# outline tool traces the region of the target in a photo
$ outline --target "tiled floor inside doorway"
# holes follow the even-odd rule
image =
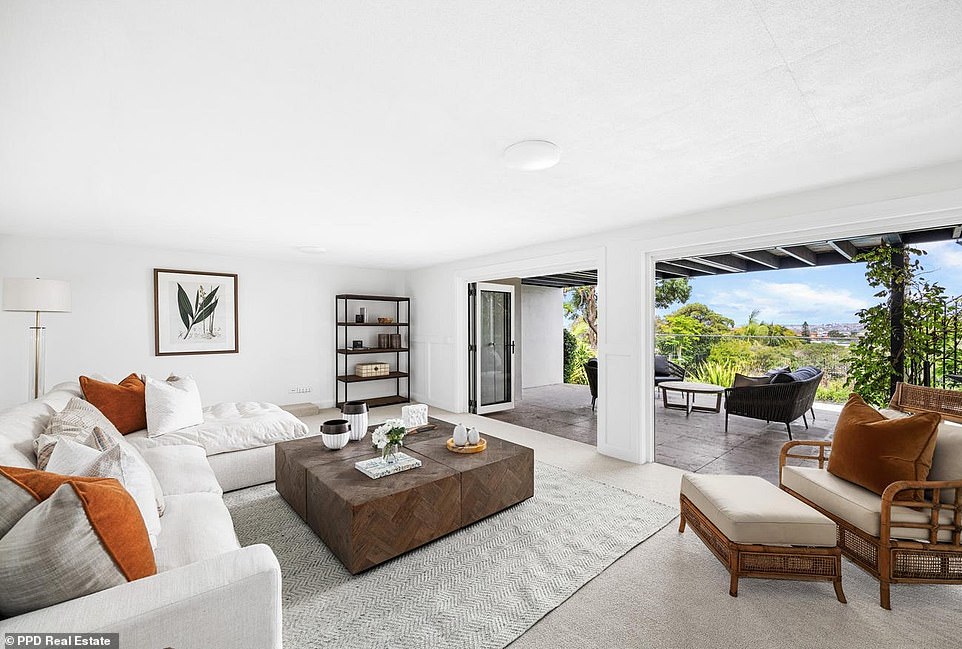
[[[788,439],[784,425],[731,416],[729,433],[724,432],[724,409],[720,414],[696,412],[687,417],[683,411],[663,409],[660,394],[656,407],[656,460],[660,463],[699,473],[734,473],[761,476],[777,484],[777,466],[779,450]],[[597,443],[597,418],[590,406],[591,400],[588,386],[565,384],[526,388],[515,409],[487,415],[492,418],[592,445]],[[838,414],[832,407],[816,404],[816,418],[807,431],[800,419],[793,427],[795,439],[822,439],[833,430]]]

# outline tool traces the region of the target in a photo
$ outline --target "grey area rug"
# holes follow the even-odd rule
[[[224,495],[242,545],[265,543],[275,551],[283,573],[284,648],[293,649],[320,647],[370,647],[413,648],[428,647],[499,648],[507,645],[623,555],[670,522],[676,515],[673,508],[542,463],[535,463],[535,496],[523,503],[359,575],[353,577],[277,493],[272,483]]]

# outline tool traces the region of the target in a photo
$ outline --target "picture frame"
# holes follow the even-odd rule
[[[238,274],[154,268],[154,292],[155,356],[238,353]]]

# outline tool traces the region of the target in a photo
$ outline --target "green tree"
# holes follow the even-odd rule
[[[704,304],[695,302],[681,307],[675,311],[672,315],[677,316],[687,316],[699,321],[705,327],[705,333],[716,333],[718,334],[730,332],[734,326],[734,320],[714,311]]]
[[[947,304],[944,288],[927,280],[921,262],[916,257],[926,254],[920,250],[909,248],[902,249],[905,264],[893,264],[893,252],[900,253],[887,244],[861,254],[857,259],[866,262],[866,279],[870,286],[879,290],[874,294],[881,302],[856,313],[864,333],[850,348],[850,366],[849,381],[865,400],[875,405],[883,405],[888,402],[891,390],[890,382],[896,373],[894,358],[900,351],[904,359],[904,372],[898,379],[913,383],[932,385],[936,380],[936,375],[945,369],[930,360],[941,355],[941,347],[946,337],[944,314]],[[894,296],[892,286],[904,286],[904,306],[902,323],[905,331],[903,350],[891,350],[891,307]]]
[[[684,304],[690,299],[692,288],[689,282],[688,278],[673,278],[655,281],[655,304],[656,308],[663,309],[667,308],[676,303]]]
[[[803,321],[801,328],[800,336],[806,340],[811,340],[811,332],[809,323],[807,321]]]
[[[565,311],[573,320],[573,324],[582,323],[587,327],[587,343],[591,349],[597,349],[598,329],[597,321],[598,317],[597,291],[595,286],[580,286],[582,287],[565,288],[565,294],[566,298],[564,304]]]

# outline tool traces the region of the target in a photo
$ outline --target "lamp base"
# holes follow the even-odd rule
[[[28,399],[36,399],[45,394],[45,374],[44,370],[45,362],[45,327],[38,325],[29,328],[31,340],[31,353],[28,389]]]

